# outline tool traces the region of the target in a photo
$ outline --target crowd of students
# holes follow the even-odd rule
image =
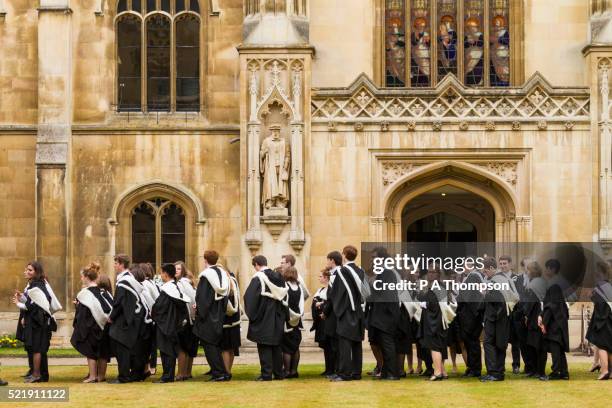
[[[363,360],[362,343],[366,335],[377,363],[368,375],[383,380],[397,380],[410,374],[421,375],[434,382],[449,378],[444,364],[450,354],[454,372],[458,353],[467,366],[463,377],[475,377],[484,382],[505,380],[506,349],[512,345],[512,372],[519,375],[522,357],[524,375],[542,380],[570,379],[566,355],[569,350],[568,307],[570,287],[560,274],[561,264],[552,258],[542,267],[535,261],[525,258],[518,274],[513,272],[511,257],[485,258],[482,270],[470,269],[461,274],[450,274],[431,263],[423,271],[401,271],[386,268],[380,273],[366,272],[355,263],[358,253],[354,245],[327,254],[327,264],[319,275],[320,288],[314,293],[311,304],[313,337],[323,351],[325,369],[322,374],[334,382],[361,380]],[[214,249],[204,252],[204,269],[196,279],[183,262],[161,265],[159,277],[150,264],[131,264],[128,255],[114,256],[115,287],[95,262],[80,270],[82,289],[76,297],[71,344],[88,359],[88,373],[83,383],[105,382],[107,365],[113,356],[118,364],[118,376],[111,383],[141,382],[156,373],[159,352],[163,373],[155,383],[191,380],[193,360],[202,345],[209,368],[209,382],[223,382],[232,380],[232,366],[241,346],[240,322],[242,313],[240,291],[236,277],[219,263],[219,255]],[[261,370],[258,381],[298,377],[305,302],[311,295],[295,267],[295,257],[285,254],[279,267],[270,269],[266,257],[258,255],[251,260],[255,273],[244,293],[244,313],[248,318],[247,339],[257,344]],[[47,353],[52,333],[57,327],[53,314],[62,309],[39,262],[30,262],[23,273],[28,283],[23,293],[16,290],[13,300],[20,312],[17,334],[28,354],[30,369],[24,377],[27,383],[49,381]],[[612,286],[609,282],[609,264],[599,263],[592,298],[594,309],[586,336],[596,351],[592,372],[599,371],[598,380],[609,379],[612,350]],[[466,283],[496,282],[507,289],[445,291],[444,286],[433,284],[447,278]],[[427,280],[427,284],[417,289],[379,293],[377,281],[390,282]],[[373,256],[386,259],[389,255],[383,247],[374,250]],[[548,353],[552,355],[552,371],[547,375],[545,370]],[[483,347],[485,368],[481,367]]]

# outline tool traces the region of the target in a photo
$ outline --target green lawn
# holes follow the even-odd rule
[[[577,407],[609,407],[612,396],[612,381],[604,382],[595,381],[596,375],[587,372],[589,364],[573,364],[570,368],[571,380],[543,382],[509,374],[505,382],[483,384],[476,380],[453,377],[446,381],[429,383],[420,377],[413,376],[399,381],[383,382],[369,378],[360,381],[344,383],[331,383],[318,375],[323,370],[321,365],[307,365],[300,367],[300,379],[260,383],[252,381],[257,375],[259,368],[253,365],[235,366],[234,380],[228,383],[206,383],[202,374],[207,367],[199,366],[194,368],[195,380],[171,384],[136,383],[119,385],[102,384],[80,384],[81,380],[86,373],[85,366],[51,367],[51,383],[31,386],[68,386],[70,390],[70,402],[56,405],[63,407],[197,407],[315,407],[438,407]],[[22,385],[19,376],[25,371],[25,367],[2,367],[2,376],[14,386]],[[115,367],[110,368],[110,377],[114,377]]]

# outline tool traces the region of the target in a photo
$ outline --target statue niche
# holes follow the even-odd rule
[[[260,172],[262,176],[261,201],[264,216],[288,216],[289,195],[290,155],[289,145],[281,135],[281,126],[278,124],[273,124],[268,127],[270,134],[263,140],[260,150]]]

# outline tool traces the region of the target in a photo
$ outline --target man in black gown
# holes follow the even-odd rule
[[[548,282],[548,287],[543,301],[544,305],[542,313],[538,323],[543,329],[545,342],[552,358],[552,372],[548,378],[556,380],[560,379],[569,380],[568,366],[565,352],[569,352],[569,333],[568,324],[569,314],[559,272],[561,268],[559,261],[555,259],[549,259],[545,264],[545,278]]]
[[[229,292],[229,280],[226,272],[217,265],[219,254],[213,250],[207,250],[204,254],[205,269],[200,275],[199,282],[196,293],[196,316],[193,331],[203,344],[206,358],[211,370],[211,377],[208,381],[229,381],[230,377],[223,362],[220,348],[223,330],[223,324],[226,312]]]
[[[480,337],[483,327],[484,306],[482,293],[476,289],[467,289],[460,291],[458,295],[456,317],[459,327],[459,333],[460,337],[463,341],[467,356],[465,377],[481,377],[482,363]],[[484,279],[481,272],[473,268],[473,263],[466,263],[466,267],[464,283],[469,284],[478,284],[483,283]]]
[[[385,290],[378,290],[375,288],[384,288],[383,284],[394,283],[399,282],[393,270],[384,269],[382,273],[376,275],[373,285],[374,289],[372,292],[368,313],[368,329],[372,332],[371,336],[379,346],[382,352],[383,362],[380,379],[385,380],[399,380],[398,362],[396,350],[395,338],[397,334],[400,312],[399,299],[397,295],[397,291]],[[373,258],[380,258],[384,259],[389,258],[389,254],[385,248],[380,247],[373,250]]]
[[[187,323],[189,318],[189,303],[190,299],[184,294],[180,290],[175,279],[176,269],[173,264],[163,264],[162,269],[161,277],[164,283],[161,288],[161,292],[159,296],[156,300],[152,308],[152,317],[156,324],[156,343],[161,355],[163,374],[155,383],[164,383],[173,382],[175,378],[175,374],[176,360],[178,356],[180,348],[179,341],[179,333]]]
[[[484,340],[485,362],[488,374],[480,378],[484,382],[493,381],[503,381],[504,379],[506,350],[510,339],[510,315],[509,310],[513,305],[505,290],[490,289],[485,295],[484,330],[485,335]],[[484,272],[490,282],[511,285],[512,281],[502,272],[496,272],[496,262],[494,258],[485,258],[483,262],[484,266]]]
[[[253,258],[252,263],[256,271],[244,295],[245,311],[249,319],[247,338],[257,344],[261,368],[261,375],[255,380],[260,381],[269,381],[273,379],[283,379],[282,364],[281,342],[288,315],[287,307],[283,303],[288,291],[287,286],[281,274],[272,270],[267,267],[267,260],[263,255],[258,255]]]
[[[331,287],[328,291],[328,301],[323,313],[326,319],[332,318],[332,312],[336,320],[336,333],[338,344],[338,369],[337,375],[332,377],[330,381],[349,381],[358,375],[356,371],[359,363],[359,351],[363,340],[364,326],[361,290],[361,280],[347,268],[342,268],[342,255],[337,250],[327,254],[328,266],[333,268]],[[361,366],[357,371],[361,372]]]

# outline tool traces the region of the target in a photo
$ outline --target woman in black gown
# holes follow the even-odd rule
[[[315,332],[314,339],[318,346],[323,349],[325,365],[325,370],[320,374],[323,376],[329,376],[335,374],[335,360],[332,347],[331,340],[325,333],[325,321],[321,318],[327,299],[327,293],[330,277],[330,268],[327,267],[319,273],[319,281],[322,286],[314,294],[311,306],[311,311],[313,324],[310,330]]]
[[[13,303],[20,309],[20,313],[17,330],[17,339],[23,342],[27,352],[32,355],[32,373],[25,379],[25,383],[35,383],[49,380],[46,378],[42,378],[41,371],[48,371],[46,361],[52,333],[57,330],[57,325],[52,315],[51,306],[54,300],[48,289],[48,285],[42,265],[36,261],[29,262],[24,271],[24,276],[29,282],[23,294],[17,290],[13,298]]]
[[[447,358],[448,336],[448,330],[445,326],[439,301],[446,299],[446,291],[442,289],[434,289],[431,285],[435,282],[439,282],[441,273],[439,268],[429,265],[427,272],[427,279],[430,287],[421,295],[421,304],[422,310],[419,335],[421,339],[422,346],[431,351],[434,372],[430,378],[431,381],[438,381],[448,377],[444,367],[444,362]]]
[[[98,368],[100,359],[108,362],[110,357],[107,347],[103,346],[105,328],[112,308],[113,299],[107,292],[97,286],[97,282],[100,266],[97,262],[93,262],[81,271],[81,280],[83,288],[77,295],[75,302],[75,315],[73,323],[73,333],[71,337],[71,343],[73,347],[87,358],[89,374],[83,383],[94,383],[98,381]]]
[[[595,346],[599,355],[599,361],[601,373],[597,380],[606,380],[610,378],[610,370],[612,367],[612,286],[609,281],[610,274],[608,265],[600,261],[597,265],[596,285],[593,290],[591,298],[594,305],[593,311],[586,336],[587,340]]]
[[[302,288],[298,281],[298,276],[297,269],[292,266],[282,270],[281,272],[289,289],[288,292],[288,312],[289,320],[285,325],[285,331],[281,343],[281,347],[283,355],[284,374],[285,378],[298,378],[299,348],[302,338],[301,330],[302,328],[302,319],[304,308],[304,298]]]
[[[241,320],[240,291],[237,280],[234,274],[226,269],[221,268],[227,272],[230,283],[230,291],[229,295],[226,315],[224,320],[221,344],[222,355],[225,367],[231,379],[231,372],[233,365],[234,357],[239,355],[239,348],[241,344],[240,326]]]

